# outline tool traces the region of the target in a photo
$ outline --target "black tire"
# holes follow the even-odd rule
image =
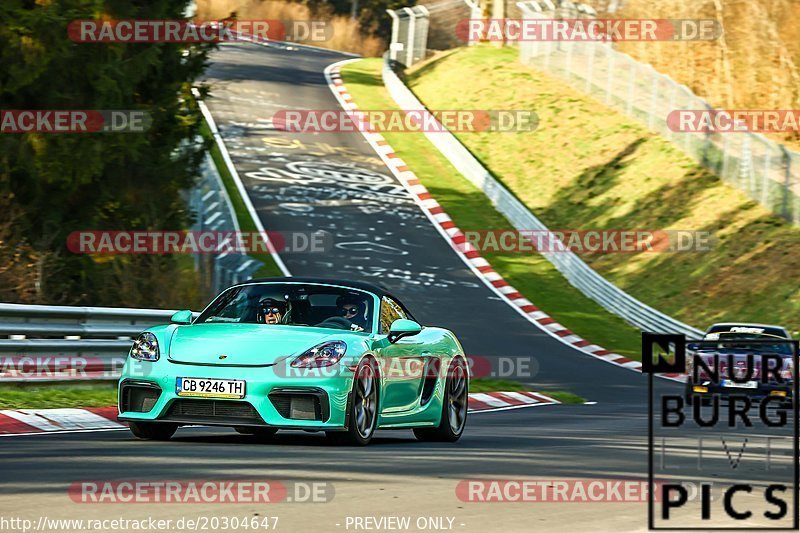
[[[446,377],[441,417],[439,425],[433,428],[417,428],[413,430],[416,438],[421,441],[430,442],[457,442],[465,430],[468,408],[468,400],[469,378],[466,364],[463,358],[457,357],[451,364]]]
[[[379,411],[379,374],[376,362],[371,358],[366,358],[359,363],[354,375],[353,389],[348,404],[348,428],[344,431],[331,431],[325,433],[331,444],[351,446],[366,446],[372,439],[376,430]]]
[[[255,437],[259,439],[270,439],[278,432],[278,428],[261,427],[257,427],[237,426],[233,428],[239,433],[243,435],[250,435]]]
[[[129,422],[129,427],[134,436],[140,439],[165,441],[170,439],[174,434],[178,428],[178,424],[164,423],[136,422]]]

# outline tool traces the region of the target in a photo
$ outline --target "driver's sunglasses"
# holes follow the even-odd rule
[[[342,314],[355,314],[359,311],[357,307],[343,307],[342,310]]]
[[[275,307],[271,308],[264,308],[263,311],[265,315],[270,314],[278,314],[282,311],[279,308]]]

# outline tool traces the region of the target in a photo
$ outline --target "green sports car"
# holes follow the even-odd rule
[[[412,429],[419,440],[455,442],[462,434],[466,424],[469,378],[467,360],[455,335],[446,329],[421,326],[399,300],[383,289],[369,283],[291,277],[253,280],[232,286],[221,293],[195,319],[190,310],[174,313],[170,324],[151,327],[134,341],[119,381],[119,419],[127,422],[136,438],[168,440],[181,425],[229,426],[241,433],[268,439],[280,429],[324,431],[332,442],[365,446],[379,429]]]

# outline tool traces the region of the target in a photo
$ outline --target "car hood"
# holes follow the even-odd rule
[[[284,358],[296,355],[326,340],[341,339],[350,332],[327,329],[277,325],[215,323],[180,326],[176,329],[171,339],[169,350],[169,359],[174,362],[226,366],[263,366],[273,364]]]

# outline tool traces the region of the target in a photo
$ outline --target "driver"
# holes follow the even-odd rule
[[[268,297],[259,300],[256,318],[257,323],[272,324],[280,324],[285,313],[286,303],[283,301]]]
[[[344,295],[337,298],[336,304],[338,309],[339,315],[350,321],[355,326],[355,331],[364,331],[367,325],[365,316],[366,312],[366,306],[363,299],[350,295]]]

